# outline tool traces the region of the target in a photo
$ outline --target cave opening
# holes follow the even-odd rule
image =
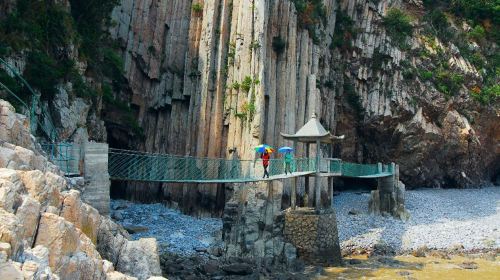
[[[370,192],[373,190],[377,190],[377,179],[355,178],[342,177],[335,179],[334,184],[334,190],[341,192]]]

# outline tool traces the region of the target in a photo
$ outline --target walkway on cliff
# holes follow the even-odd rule
[[[392,176],[394,172],[393,165],[371,164],[359,164],[344,162],[338,159],[326,158],[321,158],[318,165],[316,158],[298,158],[293,160],[292,167],[293,174],[285,174],[283,159],[271,159],[269,167],[270,178],[263,178],[264,171],[260,160],[223,159],[217,158],[199,158],[195,157],[148,153],[128,150],[110,149],[109,155],[108,171],[112,180],[176,183],[238,183],[277,180],[281,179],[313,175],[319,169],[321,176],[329,177],[336,176],[364,178],[375,178]]]

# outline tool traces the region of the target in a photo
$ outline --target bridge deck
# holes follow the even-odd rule
[[[205,184],[211,184],[234,183],[246,183],[277,180],[314,175],[316,173],[313,171],[307,171],[303,172],[294,172],[291,174],[279,174],[271,176],[268,178],[256,178],[234,179],[217,179],[195,180],[173,179],[164,180],[144,179],[137,179],[125,178],[111,177],[110,179],[114,180],[133,181],[149,182],[168,183],[182,183]],[[384,177],[392,176],[391,172],[382,172],[382,173],[363,176],[345,176],[340,173],[328,173],[322,172],[319,177],[345,177],[373,179]]]
[[[298,177],[310,175],[316,173],[313,171],[307,171],[305,172],[294,172],[291,174],[286,175],[284,174],[273,175],[268,178],[256,178],[234,179],[214,179],[196,180],[174,179],[162,180],[142,179],[120,178],[112,177],[109,179],[115,180],[138,181],[152,182],[167,183],[194,183],[201,184],[199,183],[210,184],[235,183],[245,183],[265,181],[270,181]]]

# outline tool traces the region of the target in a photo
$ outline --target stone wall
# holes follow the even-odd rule
[[[334,209],[321,210],[319,213],[311,208],[299,208],[295,210],[288,209],[285,214],[285,221],[284,234],[285,240],[294,245],[297,249],[298,257],[303,260],[311,264],[332,265],[341,265],[341,256],[338,233],[336,215]]]

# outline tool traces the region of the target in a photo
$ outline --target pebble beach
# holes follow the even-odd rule
[[[368,249],[378,243],[390,245],[398,254],[424,247],[431,249],[444,250],[463,247],[465,251],[496,249],[500,248],[500,188],[492,188],[478,189],[420,189],[406,192],[406,206],[411,218],[405,222],[389,217],[370,215],[368,211],[369,193],[344,192],[334,198],[334,204],[337,214],[340,242],[343,249],[350,247]]]
[[[369,192],[342,192],[334,197],[334,206],[337,214],[339,237],[342,249],[370,249],[376,244],[384,244],[390,246],[395,252],[400,254],[420,248],[444,250],[460,248],[466,251],[500,249],[500,188],[485,188],[481,189],[420,189],[406,192],[406,207],[411,216],[407,222],[389,217],[368,214]],[[137,239],[144,237],[156,237],[160,246],[160,250],[187,256],[206,250],[210,247],[220,245],[221,219],[213,218],[196,218],[182,214],[176,210],[170,209],[160,204],[142,204],[119,200],[114,200],[111,205],[113,218],[126,227],[133,229],[132,238]]]

